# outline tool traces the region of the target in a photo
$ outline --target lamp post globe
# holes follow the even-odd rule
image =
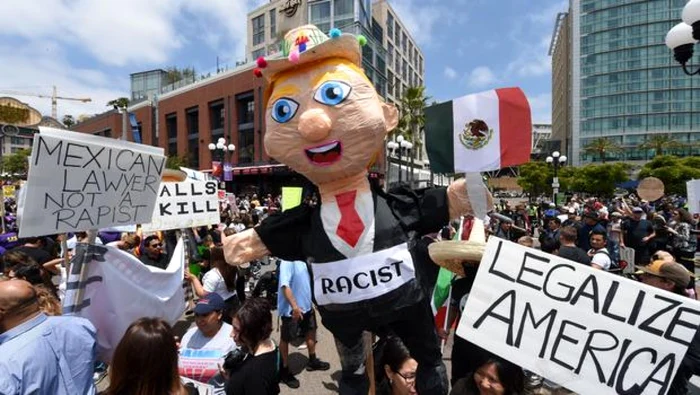
[[[552,156],[549,156],[545,159],[546,163],[550,164],[553,163],[554,160]]]
[[[562,164],[563,164],[567,161],[567,157],[566,156],[562,156],[559,158],[559,162]]]
[[[684,7],[681,15],[683,22],[690,26],[699,21],[700,21],[700,0],[690,0]]]
[[[210,143],[208,144],[208,148],[211,152],[212,151],[216,150],[216,144],[212,143]]]
[[[235,151],[235,145],[233,144],[229,144],[227,148],[229,149],[227,150],[231,152]]]
[[[396,141],[400,144],[402,144],[404,141],[404,137],[401,135],[399,135],[396,139]]]

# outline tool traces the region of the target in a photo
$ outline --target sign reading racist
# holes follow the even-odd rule
[[[218,224],[220,220],[218,197],[218,185],[216,181],[203,181],[188,180],[177,183],[161,183],[160,190],[150,224],[142,224],[142,231],[149,232],[160,230],[166,230]]]
[[[98,136],[42,127],[34,140],[27,183],[20,237],[35,236],[149,222],[153,211],[166,159],[162,149]]]
[[[578,393],[665,394],[700,324],[700,305],[697,301],[599,270],[492,237],[488,243],[456,334],[520,366]]]

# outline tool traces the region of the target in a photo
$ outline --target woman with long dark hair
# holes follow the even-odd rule
[[[383,373],[381,380],[379,380],[377,393],[381,395],[417,395],[415,385],[418,362],[412,358],[407,348],[398,337],[388,336],[383,342],[381,361],[377,369]]]
[[[233,367],[229,365],[228,360],[224,366],[227,371],[223,373],[227,378],[226,395],[275,395],[280,393],[279,376],[281,361],[278,347],[270,338],[272,330],[272,317],[270,306],[267,301],[261,298],[249,298],[233,316],[233,329],[232,336],[236,344],[240,346],[245,353],[245,357],[242,361],[238,360]]]
[[[222,247],[211,247],[210,254],[211,269],[204,276],[201,282],[196,276],[186,273],[185,278],[192,283],[196,295],[201,298],[212,292],[216,293],[223,299],[226,306],[223,313],[223,321],[229,324],[231,323],[231,316],[239,303],[236,290],[237,268],[226,263]]]
[[[522,368],[508,361],[493,355],[475,371],[456,382],[450,394],[451,395],[516,395],[523,394],[525,389],[525,377]]]
[[[178,349],[171,326],[161,319],[145,317],[137,320],[130,325],[115,350],[109,372],[110,385],[107,395],[188,395],[197,392],[192,388],[185,387],[182,383],[178,374]]]

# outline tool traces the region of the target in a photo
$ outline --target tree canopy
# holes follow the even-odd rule
[[[604,164],[608,155],[618,153],[622,151],[621,147],[614,141],[607,138],[600,138],[593,140],[583,148],[583,152],[599,157]]]
[[[675,156],[664,155],[655,157],[655,158],[643,166],[639,174],[639,179],[650,177],[655,177],[660,179],[664,184],[666,194],[677,194],[684,195],[687,193],[686,182],[693,179],[700,179],[700,157],[696,156],[693,157],[679,158]]]
[[[113,107],[115,106],[120,109],[125,109],[128,107],[130,100],[125,97],[121,97],[110,101],[105,105],[109,107]]]
[[[31,154],[31,149],[21,149],[15,153],[8,155],[2,156],[0,159],[0,168],[2,169],[2,173],[6,173],[13,177],[16,175],[20,177],[26,175],[28,170],[28,158]]]
[[[179,170],[181,166],[182,167],[187,167],[189,162],[187,156],[183,157],[176,155],[172,156],[168,156],[166,160],[166,168],[168,169]]]
[[[560,168],[558,174],[561,192],[577,192],[588,193],[602,197],[612,196],[616,185],[629,179],[628,173],[630,169],[629,165],[622,163],[612,164],[592,164],[577,168],[569,166]],[[533,161],[520,166],[520,175],[517,182],[530,196],[551,195],[552,191],[551,185],[554,174],[552,166],[540,161]]]
[[[639,145],[640,149],[650,150],[654,150],[654,156],[665,155],[667,150],[673,149],[680,148],[685,145],[675,140],[669,135],[652,135],[643,143]]]

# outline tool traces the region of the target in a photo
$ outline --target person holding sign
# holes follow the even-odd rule
[[[637,274],[641,282],[656,288],[660,289],[683,296],[687,296],[686,291],[687,286],[693,277],[692,273],[678,263],[667,259],[658,259],[648,266],[641,266]],[[671,384],[668,394],[673,395],[687,394],[689,389],[688,385],[690,378],[694,375],[700,375],[700,331],[698,331],[692,340],[687,352],[682,360],[677,373]]]

